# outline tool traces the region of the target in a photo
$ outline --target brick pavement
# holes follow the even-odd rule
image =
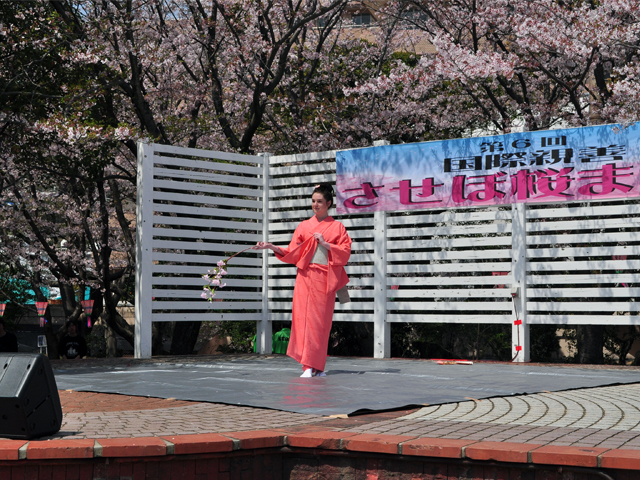
[[[235,451],[244,449],[289,447],[376,453],[392,453],[458,459],[495,460],[499,461],[631,469],[640,469],[640,385],[632,384],[557,392],[494,398],[348,417],[325,417],[249,407],[121,395],[66,391],[60,392],[64,416],[61,430],[54,436],[28,442],[24,441],[0,440],[0,460],[56,458],[92,458],[135,455],[139,457],[191,453]]]
[[[311,425],[335,431],[363,434],[408,435],[413,437],[585,447],[640,449],[640,385],[632,384],[557,392],[495,398],[432,406],[417,409],[345,418],[333,418],[256,408],[208,403],[70,391],[60,392],[64,415],[61,431],[52,437],[70,439],[139,437],[230,432],[262,429],[287,431],[300,426]]]

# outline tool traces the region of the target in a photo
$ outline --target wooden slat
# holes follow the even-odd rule
[[[456,315],[437,314],[435,315],[413,314],[406,314],[387,314],[387,321],[391,323],[460,323],[483,324],[512,324],[512,319],[511,315],[462,315],[464,314]]]
[[[189,254],[158,252],[153,252],[153,260],[157,262],[187,263],[198,264],[211,268],[216,265],[218,261],[226,259],[229,255],[241,251],[248,246],[242,245],[235,245],[231,244],[226,246],[224,254],[214,255],[205,255]],[[233,265],[249,265],[262,266],[262,260],[258,257],[250,257],[241,255],[233,258]]]
[[[200,278],[163,277],[153,277],[152,282],[154,286],[164,285],[173,286],[204,286],[204,281]],[[238,287],[251,287],[260,288],[262,284],[262,280],[235,279],[225,277],[224,282],[227,286],[227,288]]]
[[[214,311],[227,310],[262,310],[262,301],[231,301],[209,302],[202,300],[198,302],[186,301],[152,301],[152,310],[210,310]]]
[[[233,207],[225,212],[227,217],[238,217],[262,219],[262,201],[256,200],[250,200],[204,195],[194,195],[154,191],[154,201],[166,201],[205,205],[213,205]],[[242,209],[248,209],[247,208],[255,210],[255,212],[251,212]],[[249,213],[253,213],[253,215],[248,215]]]
[[[253,197],[258,198],[263,196],[262,190],[257,188],[253,189],[239,187],[211,184],[192,182],[188,182],[164,180],[154,179],[154,188],[168,190],[173,190],[193,192],[206,193],[212,195],[221,195],[243,197]],[[235,198],[231,200],[237,200]]]
[[[616,297],[614,298],[625,297],[640,297],[640,288],[630,288],[621,286],[619,287],[584,288],[527,288],[527,298],[533,298],[542,297],[549,298],[553,297],[566,298],[582,297],[587,298],[596,298],[606,294],[606,298]]]
[[[173,146],[161,144],[151,144],[154,154],[162,153],[169,154],[178,155],[182,157],[187,156],[229,161],[234,162],[234,166],[239,167],[238,163],[254,163],[261,166],[264,162],[264,157],[215,151],[211,151],[200,149]],[[189,160],[175,157],[171,159],[171,165],[185,166],[189,166],[193,168],[208,168],[206,164],[212,163],[194,160]],[[154,163],[163,163],[157,157]],[[159,158],[162,159],[161,155]]]
[[[219,313],[215,312],[201,313],[177,313],[154,313],[150,316],[153,322],[187,321],[261,321],[261,312],[251,313]]]
[[[530,313],[541,312],[585,312],[589,313],[596,312],[636,312],[640,311],[640,302],[609,302],[599,301],[601,302],[589,301],[571,302],[567,301],[553,302],[540,302],[532,301],[527,303],[527,308]]]
[[[174,178],[189,181],[202,181],[214,183],[233,183],[243,185],[253,185],[262,188],[263,183],[261,178],[257,178],[261,173],[255,172],[257,176],[237,175],[235,171],[231,169],[231,165],[225,164],[221,165],[225,165],[232,174],[223,174],[213,173],[209,171],[202,171],[157,167],[153,169],[154,177]]]
[[[565,315],[555,314],[552,316],[532,313],[528,315],[527,320],[528,324],[542,324],[565,325],[640,325],[640,316],[636,315],[592,315],[588,314],[580,315],[575,314]]]
[[[201,299],[202,302],[206,302],[201,296],[203,290],[172,290],[152,289],[152,295],[157,298],[173,298],[196,299]],[[215,297],[216,302],[219,300],[260,300],[262,296],[261,292],[236,292],[225,289],[217,289]]]
[[[511,312],[511,301],[488,301],[484,302],[472,301],[462,301],[458,302],[448,301],[435,301],[430,302],[420,301],[413,302],[407,301],[387,301],[387,310],[416,311],[428,311],[432,314],[438,311],[463,311],[472,312],[491,311],[506,311]]]

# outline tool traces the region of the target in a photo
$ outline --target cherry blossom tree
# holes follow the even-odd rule
[[[637,110],[637,56],[639,44],[639,14],[636,2],[617,0],[565,2],[556,0],[527,0],[520,2],[486,0],[438,2],[409,0],[401,4],[403,19],[415,29],[424,32],[436,50],[434,54],[422,56],[415,69],[399,68],[349,92],[353,94],[383,96],[419,77],[421,87],[402,90],[410,100],[421,98],[441,111],[437,123],[440,127],[468,125],[471,131],[480,129],[485,132],[508,133],[515,127],[531,130],[547,129],[562,126],[582,126],[605,121],[634,121]]]
[[[65,309],[70,319],[80,315],[80,308],[71,291],[87,284],[95,289],[98,310],[105,299],[104,322],[131,342],[133,333],[114,309],[131,279],[133,238],[128,215],[134,204],[136,140],[242,152],[268,149],[276,131],[282,132],[292,116],[281,112],[287,79],[305,69],[308,83],[318,74],[327,46],[335,47],[344,1],[267,2],[169,1],[73,1],[53,0],[46,2],[2,5],[3,98],[8,100],[2,110],[2,146],[3,200],[13,208],[4,209],[3,247],[17,258],[27,258],[28,269],[40,272],[42,281],[57,282],[61,287]],[[200,323],[181,322],[174,329],[172,353],[191,352]]]
[[[68,317],[81,315],[72,293],[74,287],[93,286],[98,306],[105,298],[104,322],[131,342],[133,333],[114,309],[129,289],[134,262],[131,216],[134,206],[136,147],[137,140],[226,151],[289,153],[366,146],[376,139],[409,142],[490,132],[505,133],[520,127],[532,130],[609,121],[631,122],[638,114],[638,6],[629,0],[563,2],[555,0],[487,0],[435,2],[420,0],[387,3],[376,12],[376,23],[365,30],[353,28],[347,16],[347,0],[305,0],[295,3],[278,0],[51,0],[44,2],[0,2],[0,176],[3,205],[0,236],[7,258],[18,259],[29,281],[59,283]],[[178,322],[174,329],[172,353],[191,353],[200,323]],[[421,51],[415,46],[425,40],[435,47],[435,54]]]

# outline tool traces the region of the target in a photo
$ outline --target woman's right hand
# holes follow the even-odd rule
[[[257,242],[257,244],[251,249],[258,250],[263,250],[271,247],[271,244],[267,242]]]

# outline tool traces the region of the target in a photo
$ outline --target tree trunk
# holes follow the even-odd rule
[[[115,334],[112,328],[105,322],[105,328],[104,335],[105,333],[106,354],[107,358],[112,358],[117,356],[117,342]]]
[[[164,337],[165,333],[168,329],[169,323],[165,322],[156,322],[152,324],[152,355],[163,355],[165,352],[163,342],[164,344]]]
[[[580,325],[576,327],[577,338],[578,362],[582,364],[604,364],[603,352],[604,342],[603,338],[605,326],[599,325]]]
[[[188,355],[193,353],[195,345],[196,344],[200,328],[202,322],[188,321],[190,322],[176,322],[173,333],[170,351],[170,355]]]

